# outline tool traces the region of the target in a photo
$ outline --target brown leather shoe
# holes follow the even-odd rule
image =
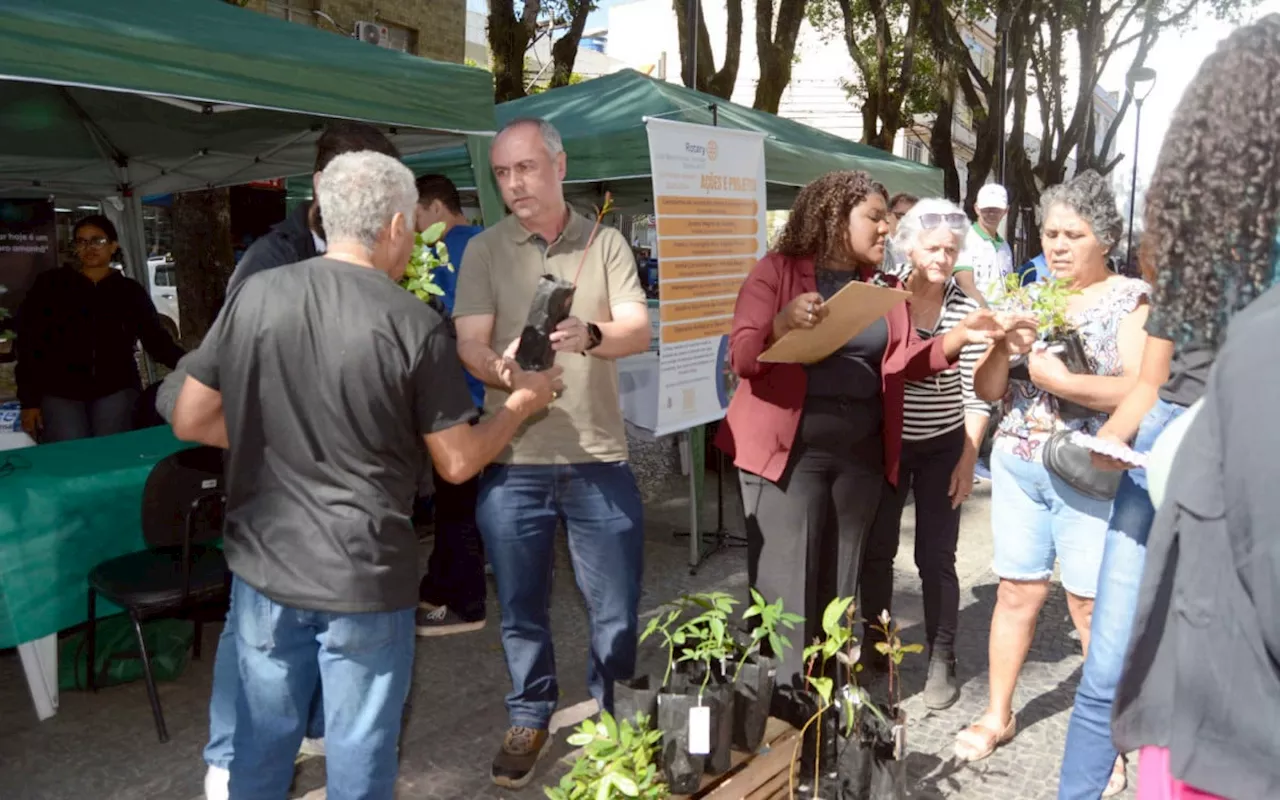
[[[537,762],[545,751],[549,735],[547,730],[513,726],[507,732],[502,746],[494,759],[491,770],[491,778],[494,784],[505,788],[518,789],[528,784],[533,777]]]

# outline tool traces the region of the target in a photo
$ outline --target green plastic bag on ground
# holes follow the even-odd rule
[[[98,688],[142,680],[143,667],[132,623],[127,615],[122,614],[97,620],[94,672]],[[151,661],[153,674],[157,682],[174,680],[181,676],[188,664],[193,637],[193,626],[190,621],[174,619],[160,619],[142,623],[143,634]],[[87,689],[87,630],[81,630],[59,642],[59,690]]]

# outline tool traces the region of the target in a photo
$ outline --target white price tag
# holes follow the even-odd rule
[[[690,709],[689,718],[689,754],[694,755],[708,755],[711,750],[711,709],[707,706],[700,706]]]

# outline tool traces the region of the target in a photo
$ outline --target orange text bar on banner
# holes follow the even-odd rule
[[[722,418],[737,381],[728,364],[728,341],[736,297],[746,275],[766,250],[764,133],[648,118],[647,122],[658,245],[660,316],[659,381],[656,434],[662,435],[689,429]]]

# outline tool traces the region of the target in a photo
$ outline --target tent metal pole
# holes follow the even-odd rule
[[[121,231],[122,245],[125,255],[125,265],[126,273],[140,284],[150,297],[150,280],[145,242],[145,235],[142,211],[142,195],[128,184],[128,167],[124,165],[121,169],[122,179],[121,198],[123,202]],[[150,355],[144,351],[142,361],[145,383],[149,386],[156,378],[156,369]]]

